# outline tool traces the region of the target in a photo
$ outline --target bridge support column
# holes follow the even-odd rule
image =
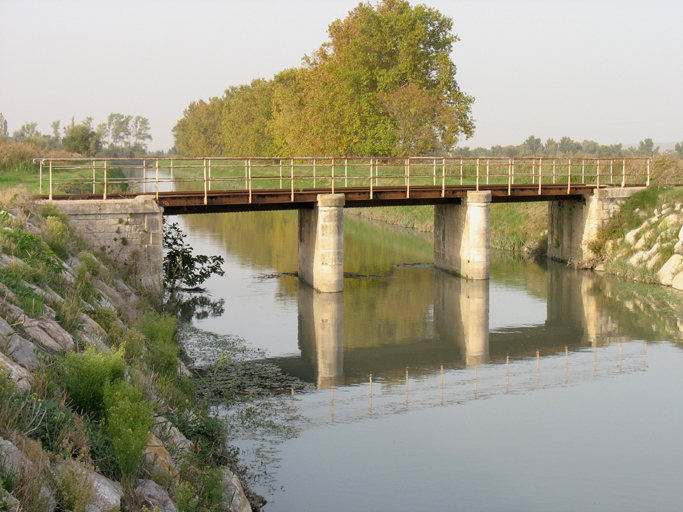
[[[560,261],[571,261],[579,263],[592,259],[594,255],[590,249],[590,244],[597,239],[599,231],[620,208],[627,198],[639,191],[644,190],[644,187],[630,187],[628,188],[609,188],[595,190],[592,194],[586,195],[580,200],[573,200],[553,201],[549,202],[548,219],[548,257]]]
[[[162,286],[163,258],[163,208],[159,207],[154,198],[149,196],[140,196],[133,199],[111,200],[86,200],[52,201],[55,208],[69,216],[69,222],[79,236],[95,250],[100,251],[110,258],[128,269],[137,276],[143,286],[150,288],[156,288]]]
[[[345,201],[345,194],[320,194],[315,208],[299,210],[298,238],[299,242],[298,257],[298,274],[300,279],[320,292],[343,292],[343,213]]]
[[[491,191],[470,191],[460,205],[435,205],[434,247],[434,263],[437,268],[459,275],[468,279],[478,280],[489,279],[490,261],[490,213]]]

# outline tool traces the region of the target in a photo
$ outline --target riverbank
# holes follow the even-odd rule
[[[218,511],[259,509],[264,500],[243,487],[239,477],[247,471],[237,459],[237,450],[228,446],[228,432],[224,423],[211,413],[205,390],[195,387],[198,380],[186,367],[178,342],[178,310],[166,310],[161,290],[137,289],[134,269],[125,270],[96,257],[73,233],[66,217],[48,205],[35,204],[21,190],[3,193],[0,217],[0,414],[0,501],[4,510],[96,512],[158,510],[165,512],[214,510]],[[241,351],[238,343],[225,353],[227,358]]]

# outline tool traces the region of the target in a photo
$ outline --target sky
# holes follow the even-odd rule
[[[51,122],[78,123],[90,115],[98,125],[111,113],[147,117],[151,126],[150,150],[168,150],[174,145],[172,129],[192,101],[220,96],[227,87],[251,82],[254,78],[271,78],[280,71],[300,65],[302,57],[315,51],[327,38],[327,27],[332,21],[342,18],[359,3],[353,0],[0,0],[0,111],[7,120],[10,134],[27,122],[36,122],[41,133],[51,133]],[[474,137],[459,142],[461,146],[519,145],[531,134],[543,140],[568,136],[575,140],[594,140],[603,144],[630,144],[649,138],[660,143],[683,142],[683,0],[424,0],[425,4],[453,19],[453,32],[460,37],[452,52],[459,88],[476,99],[472,108],[476,126]]]

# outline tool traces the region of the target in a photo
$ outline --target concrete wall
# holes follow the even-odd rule
[[[53,201],[54,206],[59,210],[69,215],[69,221],[79,235],[96,251],[100,251],[113,260],[126,267],[138,276],[144,286],[159,286],[162,280],[163,252],[163,208],[159,207],[153,197],[140,196],[134,199],[118,200],[91,200]]]
[[[627,198],[645,188],[630,188],[613,188],[596,190],[593,194],[585,196],[581,201],[574,200],[556,201],[549,202],[548,221],[548,257],[561,261],[571,261],[579,263],[595,257],[589,247],[590,243],[596,240],[599,231],[620,208]]]
[[[489,278],[490,261],[490,213],[491,191],[470,191],[460,205],[435,205],[434,250],[434,263],[437,268],[471,279],[479,280]]]
[[[312,209],[305,209],[299,210],[298,242],[298,272],[299,278],[320,292],[343,292],[343,213],[345,201],[345,194],[318,195],[317,205]]]

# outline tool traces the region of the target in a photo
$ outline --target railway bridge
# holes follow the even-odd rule
[[[614,159],[588,158],[559,159],[545,158],[362,157],[270,157],[248,158],[208,157],[204,158],[84,159],[38,158],[40,196],[70,216],[72,224],[86,240],[122,263],[136,265],[143,279],[154,281],[160,279],[163,256],[163,215],[297,209],[299,213],[298,277],[320,292],[339,292],[343,290],[343,209],[349,207],[374,207],[404,205],[435,205],[434,266],[470,280],[488,280],[490,261],[490,204],[500,202],[544,201],[549,203],[548,256],[560,260],[583,260],[591,256],[589,245],[600,229],[628,196],[650,184],[651,160],[646,158]]]

